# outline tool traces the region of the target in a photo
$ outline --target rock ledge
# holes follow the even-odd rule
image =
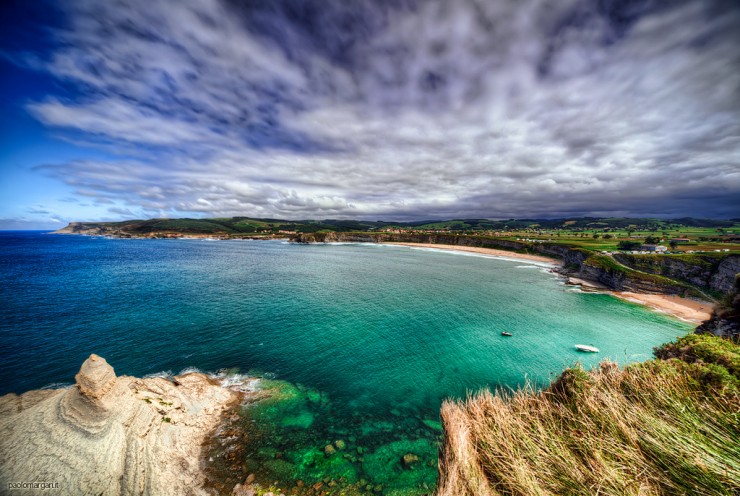
[[[176,377],[174,382],[163,378],[140,379],[124,376],[116,377],[114,370],[103,358],[93,354],[83,364],[75,379],[75,386],[65,389],[30,391],[21,395],[9,394],[0,398],[0,487],[8,487],[8,482],[59,482],[54,494],[147,495],[174,494],[192,495],[207,494],[201,469],[201,451],[203,443],[225,416],[243,400],[243,393],[225,388],[205,374],[191,373]]]

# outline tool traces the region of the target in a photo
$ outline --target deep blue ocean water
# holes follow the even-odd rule
[[[622,363],[650,358],[652,347],[691,331],[689,325],[608,295],[578,292],[538,265],[473,255],[405,247],[362,244],[294,245],[279,241],[135,240],[0,231],[0,350],[0,393],[19,392],[60,383],[72,384],[76,371],[91,352],[104,356],[119,374],[139,376],[194,367],[207,372],[227,368],[261,372],[299,386],[309,399],[321,395],[321,408],[308,403],[304,411],[272,409],[267,414],[298,419],[284,424],[285,429],[308,429],[328,400],[332,405],[317,434],[307,435],[301,444],[330,442],[334,432],[364,444],[363,452],[389,450],[390,456],[436,438],[434,426],[441,400],[486,387],[517,387],[529,380],[541,385],[578,359],[588,367],[607,357]],[[394,464],[382,478],[385,488],[400,488],[433,484],[434,469],[419,470],[411,479]],[[344,478],[375,482],[366,464],[382,464],[382,455],[348,466],[323,468],[351,474]],[[272,476],[277,472],[260,464],[273,453],[265,445],[254,449],[250,467]],[[290,462],[297,468],[307,464],[302,446],[289,445],[280,448],[300,454]],[[599,346],[600,354],[580,354],[572,347],[578,343]],[[509,339],[500,335],[505,329],[515,335]]]

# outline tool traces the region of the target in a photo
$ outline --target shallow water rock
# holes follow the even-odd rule
[[[385,494],[401,494],[405,495],[422,494],[425,492],[419,488],[423,482],[431,486],[435,484],[436,472],[428,470],[419,470],[417,465],[426,459],[436,459],[437,453],[437,448],[435,443],[427,439],[395,441],[378,447],[374,452],[365,455],[363,467],[366,474],[370,474],[376,485],[381,483],[385,486],[383,490]],[[417,460],[409,459],[410,467],[418,468],[413,470],[407,469],[403,463],[404,455],[413,455]]]
[[[406,468],[410,468],[415,464],[419,462],[419,457],[416,455],[412,453],[408,453],[402,456],[401,462],[405,469]]]
[[[296,466],[293,464],[284,460],[277,459],[265,462],[264,467],[270,471],[275,477],[283,481],[291,480],[295,476],[296,470]]]
[[[438,432],[442,432],[442,426],[441,421],[437,420],[436,420],[425,419],[421,421],[428,427]]]

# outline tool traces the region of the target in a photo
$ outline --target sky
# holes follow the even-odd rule
[[[4,0],[0,10],[0,229],[52,229],[73,221],[239,216],[304,219],[414,220],[464,218],[551,218],[589,216],[740,218],[740,5],[736,1],[584,0],[197,0]]]

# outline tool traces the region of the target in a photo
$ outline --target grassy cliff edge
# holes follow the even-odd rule
[[[462,402],[448,401],[442,407],[444,440],[440,455],[439,496],[533,495],[577,495],[740,494],[740,346],[713,336],[692,334],[655,349],[657,359],[620,368],[616,364],[605,362],[589,373],[577,367],[568,369],[545,391],[524,390],[508,395],[497,395],[484,391]]]

